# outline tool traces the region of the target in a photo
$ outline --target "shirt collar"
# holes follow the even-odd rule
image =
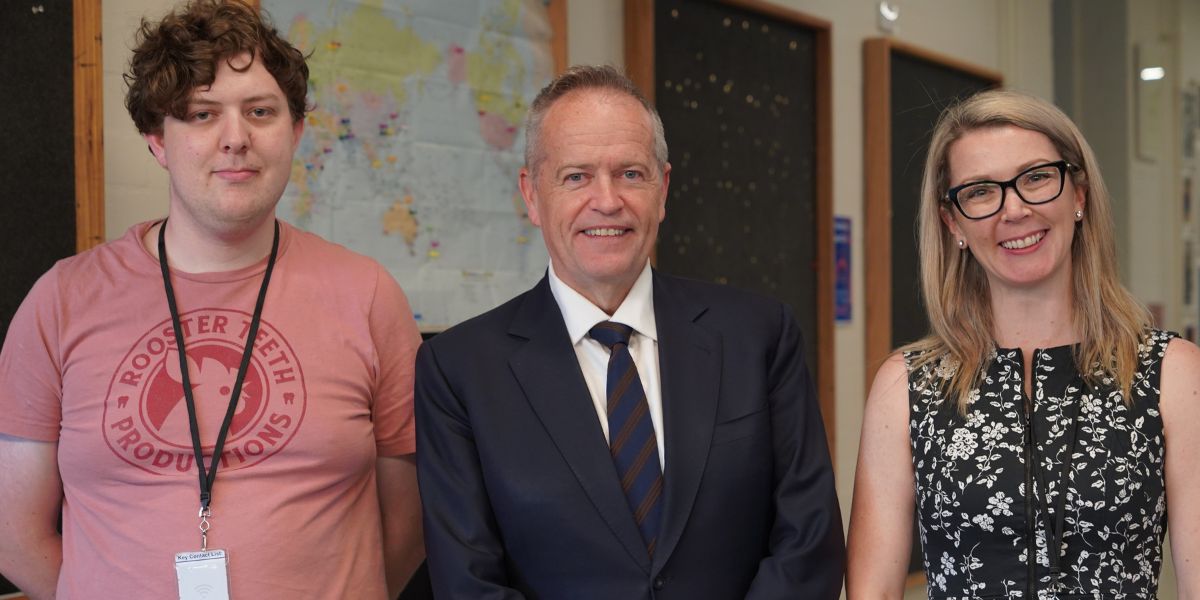
[[[653,285],[652,270],[648,261],[623,301],[611,317],[561,280],[555,272],[553,262],[550,263],[548,276],[550,288],[562,314],[572,345],[576,344],[587,335],[591,328],[600,322],[612,320],[630,326],[638,333],[657,342],[656,322],[653,307]]]

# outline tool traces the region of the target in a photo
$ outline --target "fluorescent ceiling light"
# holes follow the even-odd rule
[[[1162,67],[1149,67],[1141,69],[1140,79],[1144,81],[1151,81],[1160,80],[1165,77],[1165,69]]]

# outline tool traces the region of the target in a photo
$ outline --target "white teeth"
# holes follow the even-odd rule
[[[609,228],[594,228],[584,230],[584,234],[591,236],[599,236],[603,237],[612,236],[619,236],[624,234],[626,230],[625,229]]]
[[[1001,246],[1007,249],[1022,249],[1030,246],[1040,241],[1045,236],[1044,232],[1038,232],[1040,233],[1033,234],[1024,238],[1002,242]]]

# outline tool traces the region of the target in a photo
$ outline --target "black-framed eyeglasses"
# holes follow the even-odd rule
[[[962,215],[968,219],[977,220],[990,217],[998,213],[1003,208],[1006,188],[1012,188],[1019,198],[1027,204],[1036,205],[1051,202],[1060,196],[1064,188],[1067,173],[1077,171],[1078,167],[1064,160],[1032,166],[1008,181],[975,181],[950,188],[946,195],[945,200],[954,204]]]

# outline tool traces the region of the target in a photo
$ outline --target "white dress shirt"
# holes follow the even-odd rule
[[[610,316],[562,281],[556,274],[552,261],[549,268],[549,282],[552,293],[561,312],[579,364],[590,393],[605,439],[609,438],[606,398],[607,368],[610,354],[608,348],[591,338],[588,333],[593,326],[604,321],[614,321],[630,326],[634,331],[628,344],[644,390],[657,443],[660,465],[665,473],[665,458],[656,321],[653,306],[652,271],[648,260],[646,265],[616,312]]]

